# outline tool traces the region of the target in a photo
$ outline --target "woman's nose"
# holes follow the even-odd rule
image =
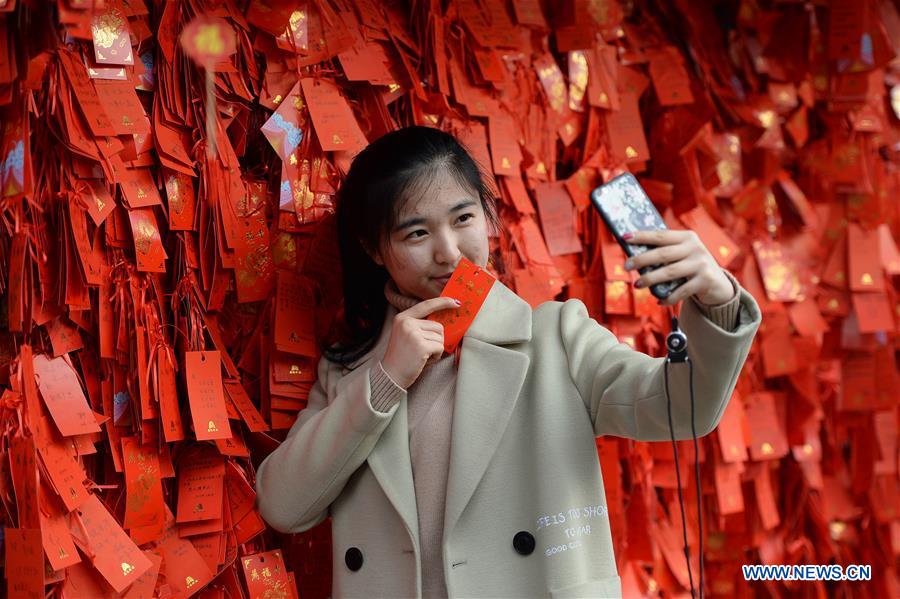
[[[434,254],[434,258],[437,263],[455,265],[461,255],[456,239],[454,235],[444,234],[446,235],[438,235]]]

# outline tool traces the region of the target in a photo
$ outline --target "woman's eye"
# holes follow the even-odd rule
[[[465,217],[474,218],[474,214],[468,213],[470,214],[465,214],[461,216],[460,216],[459,220],[463,222],[467,222],[466,221],[462,221],[462,219],[467,218]]]
[[[416,238],[420,237],[415,234],[418,233],[426,233],[426,231],[421,229],[419,230],[414,231],[407,236],[407,239],[410,239]]]

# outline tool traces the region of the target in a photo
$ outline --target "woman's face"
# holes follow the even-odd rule
[[[396,226],[382,245],[382,250],[372,256],[376,263],[385,267],[400,291],[410,296],[425,299],[439,296],[462,256],[481,268],[486,265],[489,252],[488,223],[477,194],[459,183],[446,168],[440,168],[432,180],[421,186],[422,194],[409,199],[402,208]]]

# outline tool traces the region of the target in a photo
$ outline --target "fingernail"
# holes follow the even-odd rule
[[[624,264],[624,268],[627,270],[631,270],[633,267],[633,262],[631,259],[627,259]]]
[[[630,233],[626,233],[622,235],[623,239],[627,240],[632,238],[634,234]]]
[[[461,301],[457,299],[453,299],[454,303],[458,306],[461,306]]]
[[[634,283],[634,287],[638,288],[642,288],[644,285],[643,281],[639,279],[640,280],[635,281]]]

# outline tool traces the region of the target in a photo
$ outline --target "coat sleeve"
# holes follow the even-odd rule
[[[340,378],[340,368],[322,357],[318,365],[318,378],[310,392],[306,408],[300,412],[284,441],[262,462],[257,473],[256,489],[259,512],[268,524],[278,531],[292,533],[303,532],[325,520],[331,504],[340,494],[350,477],[364,462],[391,421],[407,391],[392,382],[379,363],[359,368]]]
[[[569,372],[588,410],[596,436],[611,435],[643,441],[670,440],[665,379],[665,358],[648,356],[621,342],[607,329],[588,316],[586,306],[579,299],[570,299],[562,304],[560,315],[561,338],[567,355]],[[728,403],[761,321],[761,312],[754,298],[738,284],[739,304],[737,323],[731,330],[711,319],[710,312],[692,301],[683,301],[678,324],[688,338],[688,356],[693,367],[693,381],[695,404],[695,426],[698,436],[706,435],[716,428]],[[676,440],[692,439],[689,363],[668,364],[668,388],[672,403],[672,418]]]

